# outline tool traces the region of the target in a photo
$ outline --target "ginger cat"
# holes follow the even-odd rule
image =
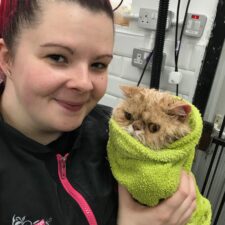
[[[188,116],[191,111],[191,106],[184,101],[166,92],[161,92],[154,89],[126,86],[122,86],[121,88],[124,94],[125,98],[117,107],[113,109],[112,117],[119,125],[131,135],[143,144],[149,147],[154,150],[158,150],[163,148],[167,146],[171,143],[177,140],[186,135],[190,132],[190,128],[188,122]]]

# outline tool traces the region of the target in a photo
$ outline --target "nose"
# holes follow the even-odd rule
[[[142,123],[139,119],[138,121],[134,121],[132,125],[134,130],[136,131],[141,130],[145,127],[144,126],[143,121]]]
[[[93,89],[93,85],[91,73],[89,70],[89,69],[88,65],[84,64],[79,64],[81,65],[76,65],[74,68],[69,71],[69,78],[67,83],[67,87],[71,89],[76,89],[76,90],[84,92],[85,91],[90,91]]]

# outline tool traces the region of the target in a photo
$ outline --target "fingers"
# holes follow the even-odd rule
[[[189,195],[190,187],[190,182],[189,177],[186,172],[182,171],[181,175],[180,184],[178,189],[176,193],[171,197],[164,201],[173,209],[176,209],[182,205],[184,201],[187,197]]]
[[[193,177],[185,172],[182,172],[179,187],[177,191],[173,196],[162,202],[158,205],[154,207],[147,207],[142,205],[135,201],[125,188],[119,184],[119,203],[118,220],[118,224],[136,224],[144,224],[148,225],[151,220],[151,224],[158,225],[170,225],[174,224],[179,225],[185,225],[190,218],[196,207],[196,203],[195,199],[196,197],[195,182]]]
[[[191,175],[188,176],[189,182],[189,194],[182,204],[181,205],[177,213],[180,213],[182,216],[180,220],[180,222],[186,224],[194,211],[195,211],[196,207],[196,193],[195,180],[193,176]]]
[[[186,212],[185,212],[180,220],[180,224],[187,224],[191,217],[191,216],[195,210],[196,208],[196,203],[194,200],[191,205]]]
[[[193,177],[189,175],[185,172],[182,172],[181,176],[180,185],[176,193],[171,197],[161,203],[160,204],[158,210],[162,215],[164,224],[172,224],[183,225],[187,223],[196,207],[196,203],[195,200],[196,196],[195,183]],[[165,221],[171,221],[169,222],[165,223],[167,222]]]

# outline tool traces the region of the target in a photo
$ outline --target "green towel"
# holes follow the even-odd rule
[[[109,160],[113,175],[120,184],[124,185],[134,198],[143,204],[150,206],[154,206],[158,204],[161,199],[166,199],[176,192],[179,185],[181,170],[191,171],[192,164],[195,153],[195,148],[199,140],[202,130],[202,118],[197,108],[192,104],[192,111],[189,117],[189,122],[192,132],[171,144],[166,148],[157,151],[145,146],[131,136],[125,131],[119,127],[117,123],[111,118],[109,122],[109,139],[107,148]],[[197,200],[197,207],[188,225],[210,225],[211,219],[211,206],[208,200],[201,195],[196,184]]]

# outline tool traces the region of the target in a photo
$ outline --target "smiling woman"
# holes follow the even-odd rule
[[[19,38],[19,43],[16,47],[13,64],[6,64],[2,69],[6,71],[9,70],[11,74],[7,81],[2,101],[3,109],[2,113],[6,121],[28,136],[44,144],[46,144],[58,137],[62,131],[70,131],[80,126],[84,118],[96,104],[105,92],[107,81],[107,67],[111,59],[113,44],[113,31],[112,20],[104,13],[99,14],[86,10],[71,2],[67,3],[60,1],[57,5],[51,1],[47,1],[39,24],[34,27],[23,28]],[[6,94],[8,97],[6,103],[4,97]],[[43,134],[43,127],[45,127],[45,131]],[[19,113],[14,114],[15,110]],[[26,66],[23,64],[26,60]]]
[[[112,109],[97,104],[105,92],[108,78],[107,68],[112,59],[114,38],[113,13],[109,0],[0,0],[0,69],[2,78],[0,104],[0,224],[7,224],[66,225],[78,224],[83,225],[136,225],[140,224],[149,225],[149,221],[155,225],[182,225],[187,221],[194,209],[195,205],[192,179],[186,175],[182,175],[180,188],[175,195],[156,208],[147,208],[134,201],[125,189],[119,186],[119,196],[117,185],[112,175],[106,156],[106,147],[108,139],[108,120]],[[166,211],[168,216],[162,221],[161,217]]]

